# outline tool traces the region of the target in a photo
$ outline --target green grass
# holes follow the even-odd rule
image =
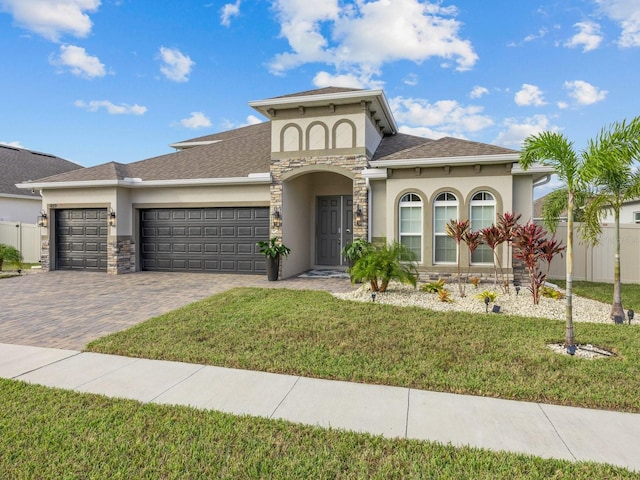
[[[611,304],[613,299],[613,284],[609,283],[590,282],[582,281],[574,281],[572,286],[573,294]],[[621,296],[623,307],[627,310],[632,309],[640,313],[640,284],[621,284]],[[556,284],[564,289],[567,283],[563,280],[551,280],[552,283]]]
[[[139,357],[180,361],[323,378],[559,404],[635,412],[640,411],[640,328],[600,324],[575,324],[578,343],[589,343],[612,350],[617,356],[609,359],[589,360],[555,354],[545,347],[547,343],[563,341],[564,322],[490,314],[475,315],[338,300],[326,292],[244,288],[229,291],[192,304],[119,333],[92,342],[87,348],[91,351]]]
[[[467,448],[459,448],[412,440],[390,440],[369,435],[327,430],[279,421],[237,416],[188,408],[147,404],[37,386],[0,378],[0,477],[15,480],[39,478],[95,479],[198,479],[202,478],[279,479],[525,479],[618,479],[639,477],[627,470],[595,463],[576,463]]]

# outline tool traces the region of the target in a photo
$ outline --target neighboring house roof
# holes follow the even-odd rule
[[[39,192],[32,193],[31,190],[17,189],[16,184],[74,170],[83,169],[80,165],[50,154],[37,152],[26,149],[0,144],[0,186],[0,195],[7,195],[30,196],[36,198],[40,198]]]

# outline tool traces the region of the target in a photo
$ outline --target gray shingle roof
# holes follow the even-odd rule
[[[18,189],[15,184],[73,170],[82,169],[82,166],[56,156],[44,153],[35,152],[30,150],[0,144],[0,194],[23,195],[38,197],[40,196],[38,192],[32,193],[31,190]]]
[[[348,92],[359,91],[364,91],[361,89],[354,88],[334,87],[327,87],[319,89],[311,90],[290,94],[274,97],[271,99],[285,98],[305,96],[321,95],[328,94],[332,94]]]
[[[512,154],[518,153],[517,151],[493,145],[449,137],[445,137],[437,140],[425,139],[417,140],[421,138],[399,133],[394,137],[385,137],[372,160],[401,160],[427,158],[434,158]],[[383,144],[387,142],[393,143],[389,146]]]
[[[42,182],[64,182],[106,180],[122,180],[127,177],[140,178],[145,181],[160,180],[214,178],[245,177],[252,173],[269,173],[271,155],[270,140],[270,123],[267,122],[194,139],[189,141],[220,140],[219,142],[206,145],[196,146],[168,154],[128,164],[124,164],[113,162],[55,176],[41,179]]]

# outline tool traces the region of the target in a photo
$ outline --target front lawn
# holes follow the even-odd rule
[[[545,344],[563,341],[564,322],[490,314],[475,315],[456,312],[438,312],[412,307],[403,307],[338,300],[326,292],[243,288],[225,292],[148,321],[128,330],[99,339],[86,347],[90,351],[154,359],[163,359],[323,378],[408,387],[430,390],[634,412],[640,412],[640,328],[619,325],[576,323],[576,340],[582,344],[590,343],[617,353],[615,358],[588,360],[552,353]]]
[[[530,479],[610,479],[637,478],[637,474],[624,469],[593,463],[579,463],[442,445],[412,440],[391,440],[369,435],[335,431],[252,417],[239,417],[223,413],[113,399],[0,379],[0,477],[13,480],[54,478],[77,479],[199,479],[203,478],[282,479]]]

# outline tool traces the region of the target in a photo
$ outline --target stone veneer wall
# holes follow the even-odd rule
[[[41,254],[40,258],[41,268],[44,273],[50,271],[50,252],[49,248],[50,244],[48,236],[44,235],[41,238]]]
[[[135,244],[129,236],[117,237],[119,238],[110,237],[107,244],[107,274],[122,274],[135,272]]]
[[[368,212],[368,194],[366,186],[366,181],[362,176],[362,170],[368,167],[368,159],[366,155],[350,155],[346,156],[302,157],[271,160],[271,167],[272,183],[270,189],[271,212],[282,208],[283,176],[301,167],[319,166],[318,171],[328,171],[336,173],[335,168],[343,169],[353,177],[353,187],[352,192],[354,209],[357,204],[362,210],[362,219],[360,225],[353,224],[353,237],[367,238]],[[276,236],[282,239],[282,227],[276,229]],[[333,170],[324,170],[322,166],[332,166]]]

